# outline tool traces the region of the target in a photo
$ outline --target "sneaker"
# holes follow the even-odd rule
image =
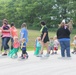
[[[53,55],[54,53],[55,52],[50,53]]]
[[[71,53],[74,54],[74,52]]]
[[[28,59],[29,56],[27,54],[26,58]]]
[[[14,55],[16,56],[13,56],[13,58],[18,58],[18,55]]]
[[[20,58],[23,59],[25,59],[25,57]]]
[[[42,54],[38,54],[37,57],[42,57]]]
[[[2,56],[6,56],[8,55],[4,53],[3,55],[2,53]]]
[[[54,53],[57,54],[57,52]]]
[[[49,54],[46,54],[45,57],[49,57]]]
[[[26,54],[26,58],[30,57],[29,56],[27,52]]]
[[[22,56],[21,56],[18,58],[22,58]]]

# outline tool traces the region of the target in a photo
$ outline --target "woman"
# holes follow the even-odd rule
[[[41,53],[40,53],[42,57],[44,46],[46,47],[47,51],[46,57],[50,56],[49,55],[48,44],[49,39],[48,34],[48,30],[44,21],[42,21],[41,24],[42,27],[40,31],[41,33],[41,42],[42,44]]]
[[[4,55],[2,56],[7,55],[7,50],[9,50],[9,46],[8,43],[10,39],[10,35],[11,37],[10,32],[10,25],[9,27],[8,22],[5,18],[3,21],[3,25],[1,29],[2,33],[2,46],[4,49],[4,53],[1,55]]]
[[[57,37],[60,43],[61,49],[61,56],[64,57],[65,57],[65,49],[66,51],[66,56],[69,57],[70,57],[70,32],[66,26],[67,25],[63,22],[61,22],[61,24],[58,30],[57,31]],[[65,27],[66,27],[66,28],[65,29]]]

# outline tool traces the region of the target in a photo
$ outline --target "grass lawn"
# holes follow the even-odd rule
[[[39,35],[40,37],[40,33],[41,34],[39,30],[28,30],[28,35],[29,41],[27,45],[28,50],[33,50],[34,48],[35,40]],[[54,37],[56,33],[57,32],[49,32],[49,37]],[[18,32],[20,32],[20,29],[18,29]]]
[[[36,37],[40,36],[40,34],[41,34],[39,30],[28,30],[28,33],[29,41],[27,45],[27,49],[30,50],[34,50],[34,46]],[[50,31],[49,32],[49,37],[54,37],[56,34],[56,32]],[[71,39],[71,43],[73,40],[73,36],[74,38],[75,33],[73,33],[70,35]],[[20,33],[20,28],[19,31]],[[74,29],[74,31],[75,31],[75,30]]]

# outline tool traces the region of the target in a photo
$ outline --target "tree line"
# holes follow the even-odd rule
[[[47,25],[49,28],[54,27],[58,27],[58,24],[63,20],[61,19],[65,19],[67,23],[68,22],[70,21],[68,20],[73,20],[74,24],[75,27],[76,23],[76,0],[0,0],[0,20],[4,19],[5,18],[9,20],[9,23],[14,22],[15,22],[16,27],[20,27],[23,22],[26,22],[29,27],[39,27],[40,25],[40,21],[44,20],[47,24]]]

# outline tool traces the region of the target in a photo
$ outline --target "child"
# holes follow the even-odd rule
[[[76,34],[74,37],[74,40],[72,44],[71,44],[74,48],[73,52],[71,53],[76,54]]]
[[[54,54],[57,54],[59,43],[56,36],[54,38],[54,52],[55,50]]]
[[[51,54],[54,54],[54,42],[53,38],[50,38],[49,47],[49,51],[53,51],[52,52]],[[49,52],[49,53],[50,53],[51,52]]]
[[[21,48],[22,52],[21,59],[29,58],[28,57],[28,53],[26,51],[26,39],[24,38],[22,38],[21,43]]]
[[[35,49],[34,55],[38,56],[40,52],[41,48],[41,37],[37,37],[36,42],[36,46],[35,44],[36,47],[36,51]]]
[[[11,49],[8,55],[8,56],[12,58],[16,58],[17,57],[17,53],[19,49],[20,45],[19,40],[18,42],[18,37],[14,37],[13,47],[12,51]]]

